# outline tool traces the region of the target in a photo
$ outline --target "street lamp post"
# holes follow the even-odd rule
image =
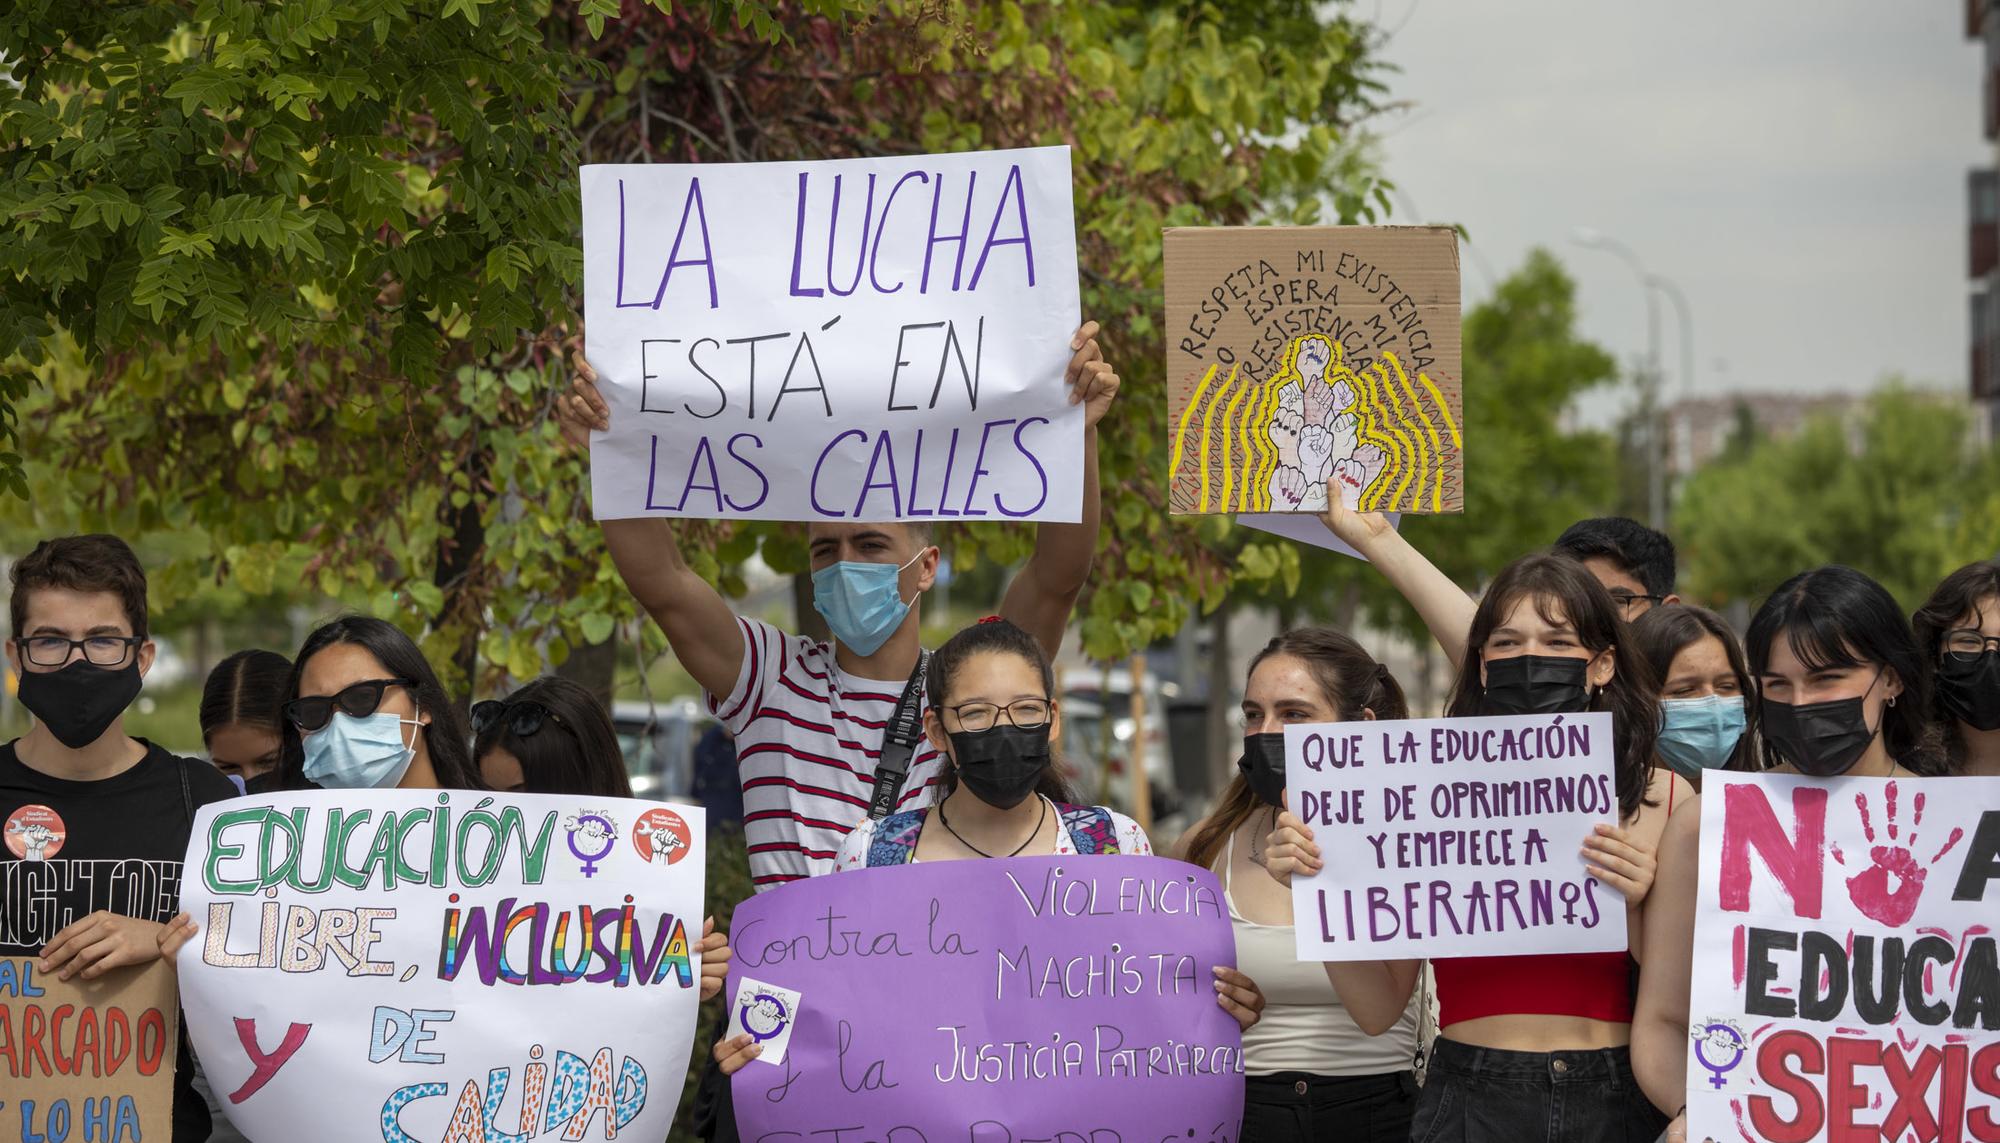
[[[1691,403],[1694,398],[1694,345],[1691,309],[1685,294],[1675,281],[1656,273],[1649,276],[1649,284],[1656,290],[1667,295],[1675,307],[1680,338],[1681,386],[1683,437],[1687,443],[1684,451],[1691,470],[1693,462],[1691,428],[1692,411]]]
[[[1588,228],[1578,228],[1573,237],[1580,246],[1607,251],[1625,262],[1639,280],[1647,305],[1648,335],[1646,364],[1641,387],[1642,414],[1647,440],[1648,466],[1648,513],[1650,526],[1663,530],[1666,525],[1664,446],[1659,398],[1661,372],[1660,357],[1660,317],[1654,279],[1636,252],[1617,239]]]

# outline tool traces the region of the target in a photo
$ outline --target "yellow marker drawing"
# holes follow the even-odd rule
[[[1170,482],[1178,478],[1182,454],[1190,418],[1195,407],[1200,403],[1202,396],[1208,385],[1216,375],[1219,366],[1211,365],[1207,369],[1183,411],[1177,431],[1169,471]]]

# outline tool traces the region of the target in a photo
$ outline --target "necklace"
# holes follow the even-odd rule
[[[1253,830],[1250,839],[1250,859],[1253,864],[1259,867],[1268,869],[1267,860],[1260,847],[1260,834]],[[1277,815],[1277,811],[1274,806],[1270,811],[1271,828],[1275,828],[1275,819]]]
[[[1045,821],[1049,803],[1046,798],[1040,798],[1040,810],[1035,828],[1015,850],[1005,856],[1010,857],[1020,855],[1038,835]],[[938,805],[938,816],[948,832],[964,846],[981,857],[988,858],[996,856],[988,853],[969,842],[952,827],[944,811],[943,803]]]

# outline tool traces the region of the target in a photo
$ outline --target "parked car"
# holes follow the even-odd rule
[[[1167,704],[1177,689],[1148,673],[1140,679],[1144,705],[1140,720],[1134,720],[1130,671],[1115,669],[1108,674],[1095,667],[1075,667],[1062,672],[1063,748],[1081,795],[1093,799],[1104,797],[1114,808],[1130,813],[1132,800],[1129,763],[1135,743],[1143,742],[1156,833],[1164,833],[1179,819],[1185,800],[1176,782],[1167,733]]]
[[[696,742],[714,720],[697,700],[685,695],[652,703],[624,700],[613,703],[612,721],[636,797],[667,801],[692,802],[693,770],[693,750]]]

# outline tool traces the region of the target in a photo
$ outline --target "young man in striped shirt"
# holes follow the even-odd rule
[[[939,553],[925,524],[813,522],[807,526],[816,607],[828,620],[833,642],[817,642],[735,614],[728,602],[685,562],[669,519],[600,520],[611,555],[628,588],[661,628],[679,661],[703,690],[710,709],[734,737],[742,781],[746,840],[756,890],[829,872],[843,837],[867,816],[885,731],[920,656],[918,604],[936,577]],[[1075,333],[1066,374],[1072,401],[1086,407],[1083,505],[1078,524],[1039,524],[1035,551],[1010,584],[999,613],[1035,635],[1053,657],[1058,651],[1073,605],[1090,572],[1099,526],[1097,428],[1120,385],[1096,339],[1098,325],[1090,321]],[[609,429],[609,411],[595,387],[595,372],[579,357],[571,392],[558,400],[558,416],[571,442],[587,446],[589,431]],[[940,765],[940,754],[920,739],[894,802],[898,810],[926,804]]]

